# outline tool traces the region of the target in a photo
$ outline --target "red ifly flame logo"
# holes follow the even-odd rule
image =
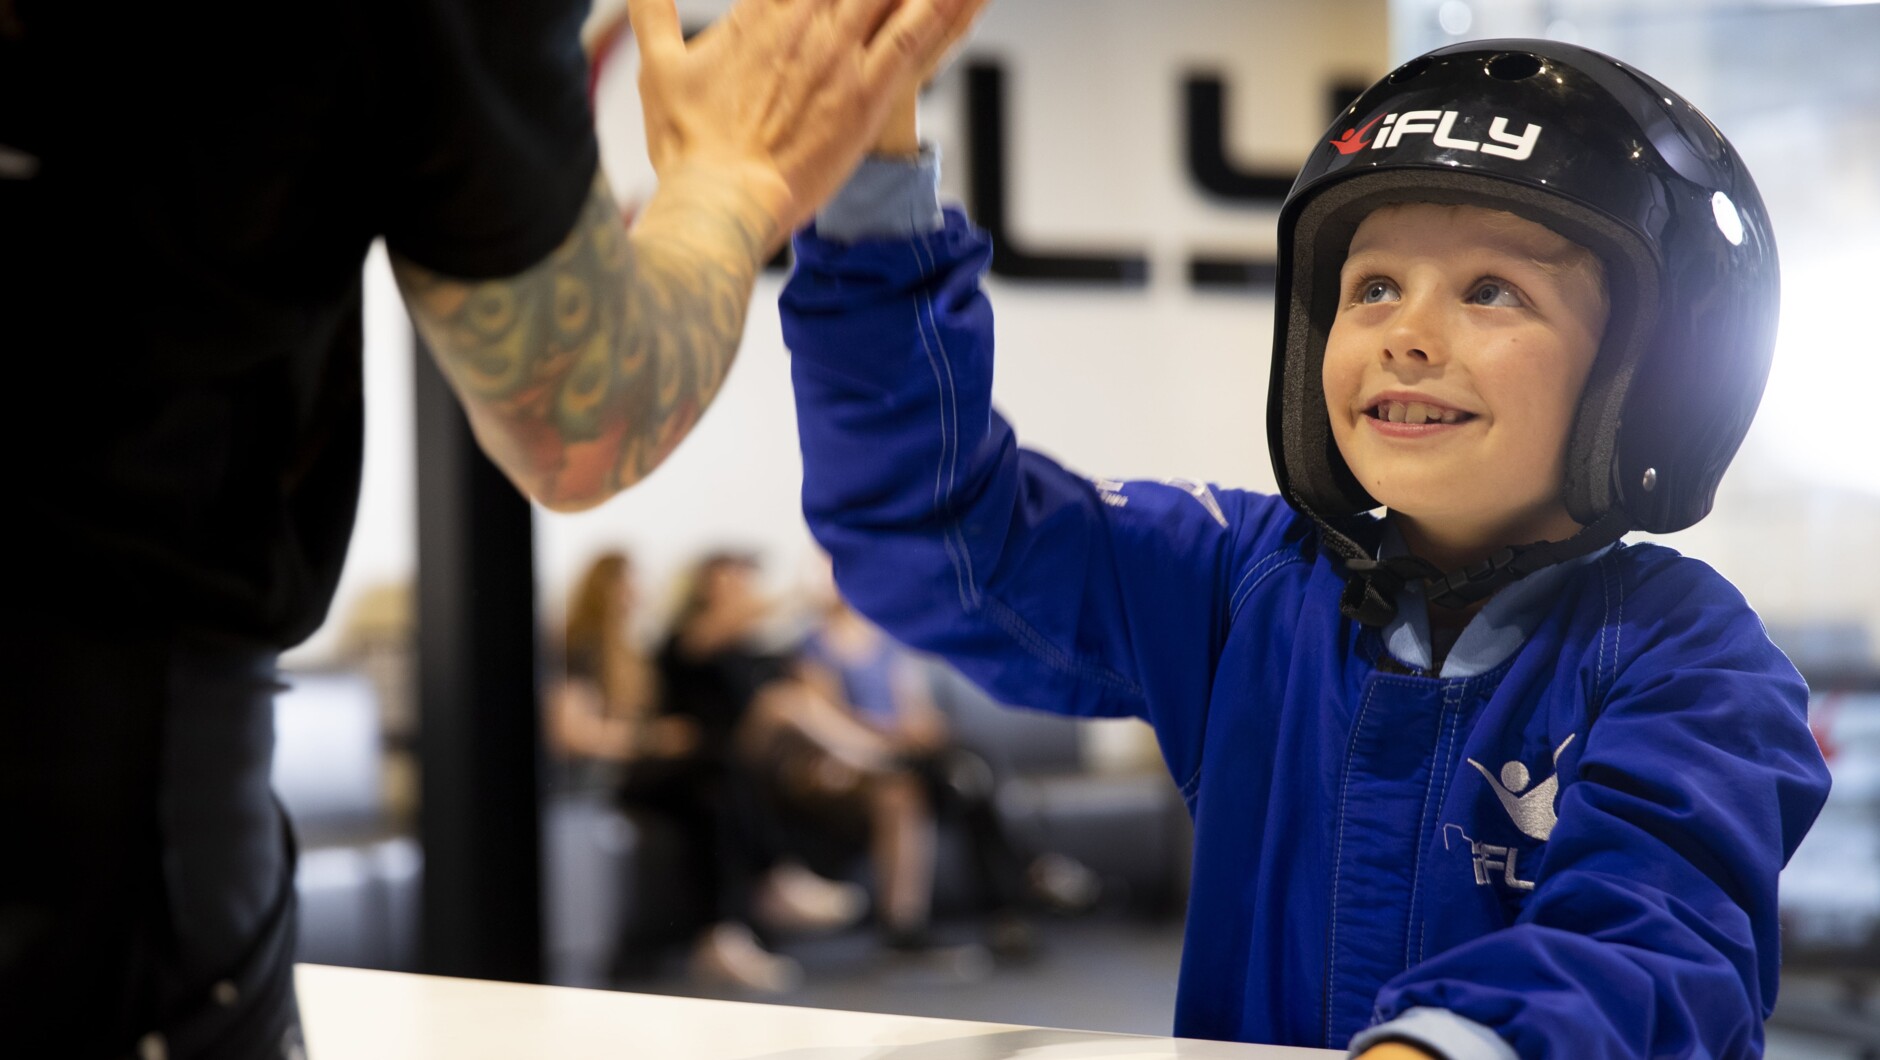
[[[1472,139],[1462,135],[1463,129],[1482,130],[1479,123],[1451,110],[1416,110],[1400,114],[1396,113],[1373,119],[1361,127],[1349,129],[1328,143],[1342,155],[1352,155],[1363,149],[1382,150],[1396,147],[1405,136],[1418,135],[1431,136],[1434,146],[1452,151],[1477,152],[1522,161],[1531,156],[1543,130],[1541,126],[1530,123],[1519,133],[1512,132],[1507,117],[1492,115],[1484,139]],[[1365,138],[1381,119],[1383,124],[1373,139]]]
[[[1381,116],[1373,119],[1360,128],[1348,129],[1339,137],[1331,141],[1331,145],[1344,155],[1350,155],[1369,146],[1370,141],[1365,138],[1371,129],[1381,120]]]

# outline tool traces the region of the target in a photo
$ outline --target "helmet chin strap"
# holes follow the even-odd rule
[[[1620,508],[1612,508],[1565,541],[1548,541],[1502,548],[1483,561],[1446,573],[1426,560],[1408,554],[1381,561],[1371,557],[1352,538],[1310,509],[1304,509],[1320,528],[1325,544],[1338,557],[1347,583],[1341,601],[1342,614],[1367,626],[1384,627],[1397,615],[1397,596],[1408,583],[1421,582],[1429,604],[1449,608],[1462,608],[1486,598],[1504,586],[1541,569],[1592,553],[1617,540],[1631,528],[1631,521]]]

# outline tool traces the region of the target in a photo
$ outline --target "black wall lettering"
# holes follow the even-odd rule
[[[1189,281],[1192,287],[1207,290],[1241,290],[1257,293],[1271,293],[1277,281],[1278,261],[1230,257],[1217,257],[1197,255],[1189,260]]]
[[[1186,148],[1190,176],[1203,191],[1231,202],[1277,209],[1290,191],[1295,174],[1290,171],[1241,169],[1230,159],[1227,144],[1227,86],[1221,75],[1210,73],[1190,73],[1184,81]],[[1243,258],[1197,254],[1189,259],[1189,281],[1193,287],[1204,290],[1270,294],[1277,281],[1278,263],[1270,258]],[[1327,89],[1331,113],[1339,114],[1365,90],[1366,84],[1340,80]]]
[[[966,70],[969,159],[968,192],[971,212],[976,222],[992,236],[994,247],[992,273],[1015,279],[1139,287],[1147,284],[1149,264],[1144,255],[1127,253],[1087,254],[1042,251],[1020,246],[1012,234],[1009,213],[1005,76],[1003,66],[983,61],[970,64]]]
[[[1222,78],[1214,74],[1189,74],[1184,84],[1186,142],[1189,171],[1196,183],[1211,194],[1238,202],[1255,202],[1277,206],[1289,192],[1296,174],[1293,170],[1244,170],[1236,167],[1228,156],[1226,141],[1226,87]]]
[[[1147,285],[1150,265],[1144,254],[1127,252],[1089,253],[1044,250],[1022,245],[1011,233],[1006,71],[1002,64],[981,59],[965,66],[968,163],[967,197],[974,220],[994,238],[993,274],[1012,279],[1138,288]],[[1205,193],[1234,205],[1277,210],[1290,190],[1295,175],[1291,171],[1240,169],[1227,155],[1227,82],[1217,73],[1188,73],[1184,78],[1186,148],[1189,176]],[[1203,291],[1272,295],[1279,266],[1274,258],[1205,252],[1196,252],[1186,261],[1189,286]],[[1327,87],[1325,97],[1334,115],[1342,112],[1367,87],[1359,82],[1339,80]],[[794,258],[787,243],[767,265],[767,271],[788,271]]]
[[[1191,178],[1204,192],[1227,201],[1277,209],[1290,190],[1295,175],[1290,172],[1239,169],[1228,156],[1226,84],[1218,74],[1192,72],[1184,81],[1184,116],[1187,162]],[[1277,279],[1277,262],[1269,259],[1196,255],[1189,260],[1189,281],[1195,289],[1270,294]]]

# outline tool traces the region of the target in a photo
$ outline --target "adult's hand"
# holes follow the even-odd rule
[[[649,154],[662,183],[672,178],[731,182],[761,206],[775,222],[771,250],[805,222],[842,183],[881,130],[895,104],[910,93],[972,22],[987,0],[740,0],[724,17],[689,42],[683,39],[673,0],[629,0],[629,12],[642,55],[641,90]]]

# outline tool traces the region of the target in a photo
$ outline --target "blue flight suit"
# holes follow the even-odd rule
[[[991,248],[958,212],[936,213],[930,161],[921,167],[872,162],[797,245],[798,267],[782,299],[805,467],[804,510],[848,600],[907,644],[944,656],[1001,701],[1070,715],[1140,717],[1150,724],[1196,824],[1195,864],[1174,1031],[1184,1036],[1343,1048],[1400,1036],[1452,1057],[1758,1056],[1778,977],[1777,875],[1826,799],[1827,771],[1805,723],[1807,688],[1738,592],[1710,567],[1660,546],[1621,545],[1519,581],[1490,600],[1433,672],[1424,603],[1412,592],[1387,630],[1364,628],[1339,614],[1341,579],[1310,522],[1278,498],[1190,483],[1091,481],[1023,448],[991,403],[994,320],[978,282]],[[1379,550],[1401,549],[1386,521],[1360,529]]]

